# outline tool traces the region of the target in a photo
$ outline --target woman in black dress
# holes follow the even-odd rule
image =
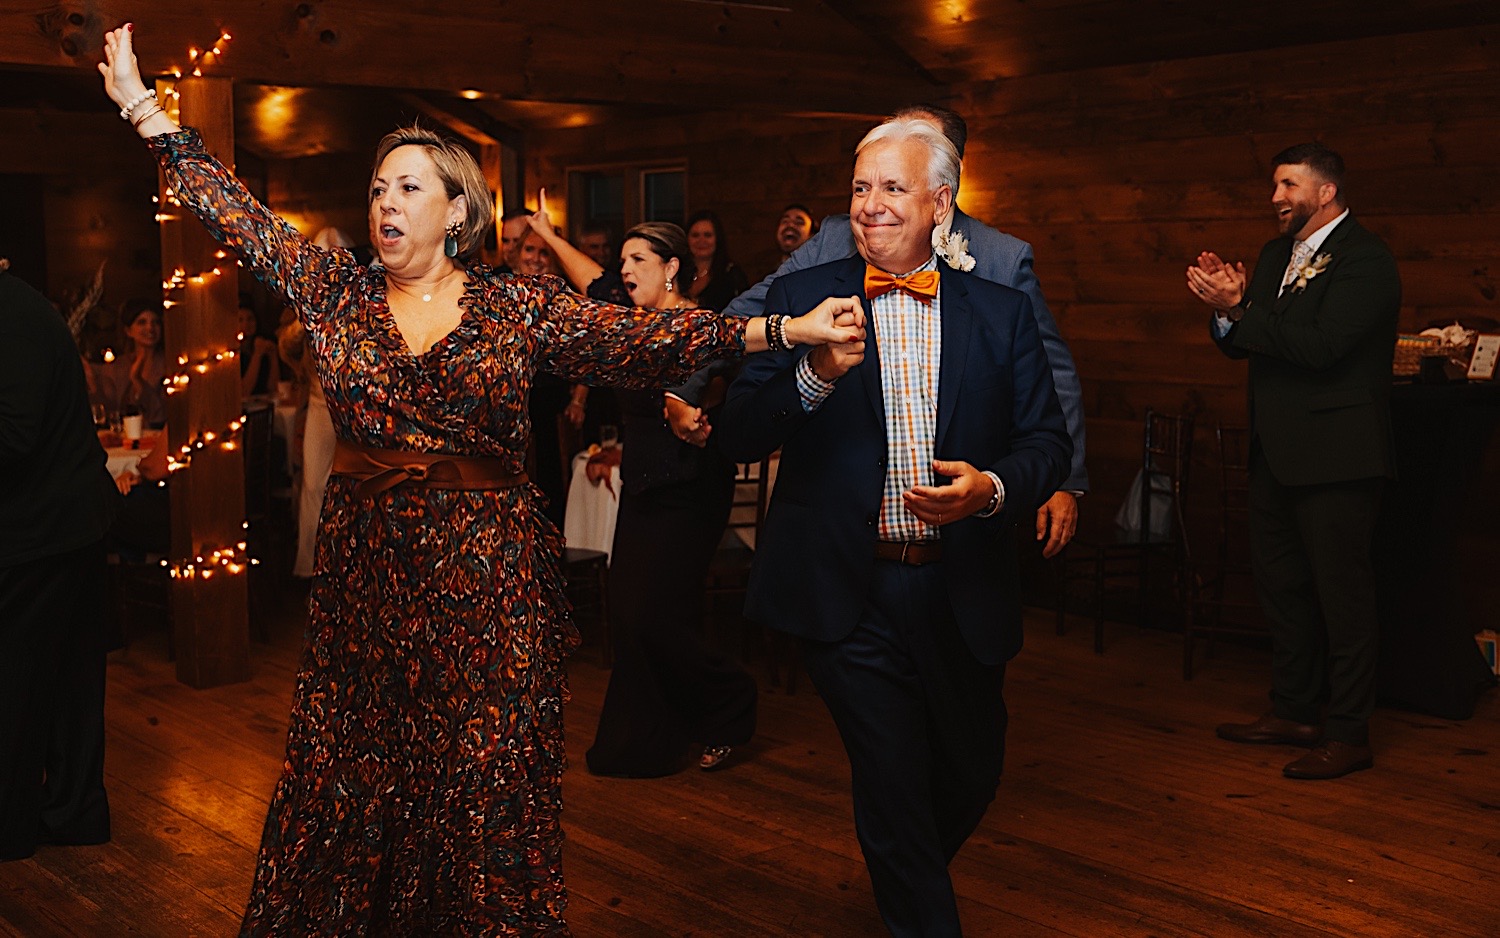
[[[699,748],[701,769],[722,767],[732,747],[748,742],[755,730],[757,689],[754,679],[735,662],[710,651],[703,638],[704,579],[727,522],[734,493],[734,467],[712,440],[699,447],[679,441],[664,417],[666,394],[659,391],[617,391],[627,444],[621,462],[622,487],[609,575],[610,611],[615,661],[593,746],[586,755],[593,774],[628,777],[657,777],[681,770],[690,751]],[[683,230],[672,224],[647,222],[628,231],[622,244],[620,273],[607,272],[555,234],[548,241],[567,275],[593,298],[649,308],[692,308],[695,304],[685,296],[695,266]],[[551,234],[550,222],[539,212],[533,225]]]

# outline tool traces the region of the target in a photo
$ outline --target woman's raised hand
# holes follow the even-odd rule
[[[105,62],[99,63],[98,67],[103,77],[106,94],[119,106],[123,107],[146,92],[146,87],[141,77],[137,60],[133,52],[133,23],[128,23],[121,27],[106,33],[104,37]]]
[[[861,299],[856,296],[844,297],[829,297],[808,313],[786,322],[786,338],[794,345],[810,345],[839,344],[864,341],[865,335],[865,318]]]
[[[545,237],[551,236],[555,233],[549,214],[546,209],[546,188],[540,188],[538,199],[540,208],[527,219],[531,228],[539,234]]]

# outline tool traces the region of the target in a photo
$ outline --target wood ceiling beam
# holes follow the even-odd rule
[[[592,0],[547,4],[480,3],[432,0],[420,9],[390,0],[322,0],[315,2],[220,0],[213,4],[160,4],[136,25],[142,70],[155,75],[186,67],[188,47],[206,48],[225,30],[233,37],[208,75],[279,84],[368,86],[457,92],[468,89],[519,99],[577,102],[667,104],[695,108],[791,108],[837,112],[883,112],[898,103],[936,93],[934,87],[906,61],[872,45],[867,35],[821,3],[792,0],[783,9],[646,0],[630,5]],[[64,0],[40,8],[14,0],[0,0],[0,63],[26,66],[90,67],[101,58],[103,31],[143,12],[124,0]]]

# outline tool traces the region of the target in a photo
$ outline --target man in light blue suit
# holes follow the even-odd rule
[[[950,231],[967,239],[968,251],[975,261],[971,274],[1028,294],[1074,450],[1068,478],[1060,490],[1038,509],[1036,521],[1037,540],[1045,540],[1044,555],[1051,558],[1074,536],[1077,519],[1077,496],[1088,492],[1088,478],[1084,460],[1085,438],[1081,389],[1074,362],[1044,299],[1033,269],[1033,255],[1031,245],[971,218],[955,207]],[[792,272],[855,256],[857,250],[847,214],[826,217],[815,236],[805,243],[775,272],[739,296],[727,308],[728,313],[749,317],[763,315],[767,294],[774,280]],[[962,158],[967,132],[964,120],[953,111],[931,104],[901,109],[895,117],[926,119],[939,126]],[[690,389],[681,395],[693,400]]]

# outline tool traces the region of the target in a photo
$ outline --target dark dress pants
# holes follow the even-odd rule
[[[1272,704],[1275,716],[1305,724],[1322,724],[1327,738],[1353,745],[1368,744],[1368,721],[1375,707],[1378,628],[1375,581],[1371,561],[1372,538],[1385,479],[1375,478],[1317,485],[1291,486],[1280,484],[1258,451],[1252,459],[1250,478],[1250,528],[1254,577],[1259,600],[1269,623],[1273,646]]]
[[[839,728],[850,761],[855,823],[879,909],[891,934],[900,938],[946,938],[962,934],[947,865],[977,826],[995,795],[1003,763],[1007,713],[1003,697],[1004,665],[986,666],[974,657],[957,629],[939,563],[918,567],[877,560],[871,593],[854,632],[838,643],[805,642],[806,669]]]
[[[103,786],[106,556],[102,543],[0,569],[0,860],[31,856],[39,843],[84,844],[108,841],[110,830],[109,809]]]
[[[756,726],[757,688],[754,680],[737,662],[710,650],[704,638],[703,615],[706,575],[728,520],[735,482],[726,465],[706,470],[696,478],[638,492],[622,492],[611,559],[609,590],[614,662],[593,746],[586,753],[586,763],[593,774],[629,777],[660,777],[681,770],[690,748],[748,743]]]

